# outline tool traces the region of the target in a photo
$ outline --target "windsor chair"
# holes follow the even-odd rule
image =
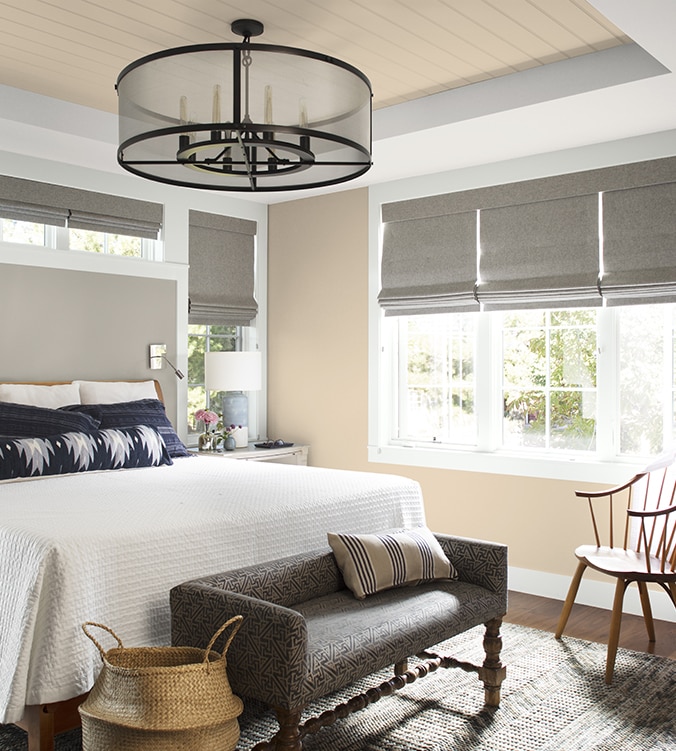
[[[578,562],[560,617],[555,634],[557,639],[561,638],[573,606],[584,572],[590,568],[617,579],[609,632],[605,677],[607,685],[612,682],[621,626],[624,595],[631,582],[637,583],[644,620],[650,641],[655,642],[655,632],[649,595],[648,585],[652,583],[662,587],[676,607],[676,450],[663,455],[623,485],[601,491],[576,491],[575,495],[588,501],[596,545],[581,545],[575,551]]]

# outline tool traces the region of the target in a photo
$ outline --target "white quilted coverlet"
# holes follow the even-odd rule
[[[89,691],[101,667],[100,654],[80,629],[88,619],[111,627],[128,647],[170,644],[169,589],[184,580],[313,549],[327,547],[326,532],[366,532],[425,523],[420,485],[411,480],[392,475],[199,457],[176,459],[173,466],[79,474],[0,484],[0,723],[21,720],[25,705],[57,702]],[[102,633],[104,649],[115,646],[114,641]]]

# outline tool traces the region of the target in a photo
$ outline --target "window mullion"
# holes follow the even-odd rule
[[[673,439],[674,405],[673,397],[674,378],[673,369],[673,351],[674,335],[672,323],[673,317],[671,306],[664,306],[663,315],[663,384],[662,388],[663,400],[662,419],[663,425],[663,447],[672,446]]]
[[[392,418],[389,427],[389,434],[397,439],[408,435],[408,412],[407,403],[409,398],[407,362],[408,358],[408,328],[405,318],[397,319],[396,329],[396,349],[392,351],[392,363],[397,369],[397,385]],[[394,337],[390,340],[394,342]]]
[[[481,312],[477,316],[475,366],[475,407],[477,426],[477,450],[490,452],[495,450],[502,444],[502,411],[500,407],[502,403],[502,328],[499,324],[502,314]]]
[[[615,310],[610,308],[602,308],[598,310],[597,323],[597,420],[596,424],[597,438],[597,456],[602,461],[612,461],[620,454],[619,437],[620,433],[618,420],[619,410],[619,345],[617,333],[617,320]]]

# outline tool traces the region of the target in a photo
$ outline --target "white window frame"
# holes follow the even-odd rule
[[[77,249],[70,247],[69,228],[44,224],[44,244],[25,243],[17,243],[4,240],[2,236],[2,226],[0,222],[0,242],[16,248],[40,248],[71,252],[84,253],[109,258],[113,257],[123,259],[127,261],[137,261],[142,260],[156,262],[164,262],[164,245],[162,241],[145,238],[141,238],[141,256],[123,256],[105,251],[101,254]],[[110,233],[101,233],[106,236]]]
[[[262,403],[261,392],[257,391],[247,392],[249,408],[249,441],[259,440],[265,428],[265,422],[261,415]],[[235,343],[235,351],[255,351],[257,347],[257,332],[255,326],[238,326],[234,339]],[[191,448],[197,447],[200,433],[191,431],[186,427],[186,445]],[[220,413],[222,408],[217,403],[213,406],[207,390],[205,404],[201,407]],[[211,336],[210,331],[206,336],[207,340],[206,350],[208,353]],[[186,389],[190,386],[198,385],[202,386],[205,384],[197,384],[186,380]],[[188,413],[189,407],[186,399],[186,419],[189,424],[190,417]],[[189,339],[193,335],[188,332],[186,336],[186,350]],[[222,338],[221,335],[212,335],[216,338]]]
[[[494,330],[499,321],[499,314],[477,313],[476,384],[475,404],[478,429],[478,445],[469,447],[411,441],[394,437],[397,425],[397,379],[390,375],[400,366],[397,350],[398,327],[395,319],[385,319],[379,311],[378,338],[380,342],[378,356],[372,359],[369,412],[369,461],[374,462],[544,478],[610,483],[621,482],[641,468],[646,458],[619,457],[617,450],[619,435],[618,417],[615,405],[617,394],[615,378],[616,319],[613,309],[599,309],[597,325],[598,345],[598,383],[604,386],[597,391],[597,432],[598,448],[590,457],[578,452],[541,452],[536,449],[508,450],[499,448],[501,412],[499,400],[501,392],[501,377],[500,332]]]

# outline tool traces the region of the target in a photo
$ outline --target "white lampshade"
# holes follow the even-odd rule
[[[262,365],[261,352],[211,352],[205,353],[205,386],[208,391],[255,391],[261,389],[262,381]]]

